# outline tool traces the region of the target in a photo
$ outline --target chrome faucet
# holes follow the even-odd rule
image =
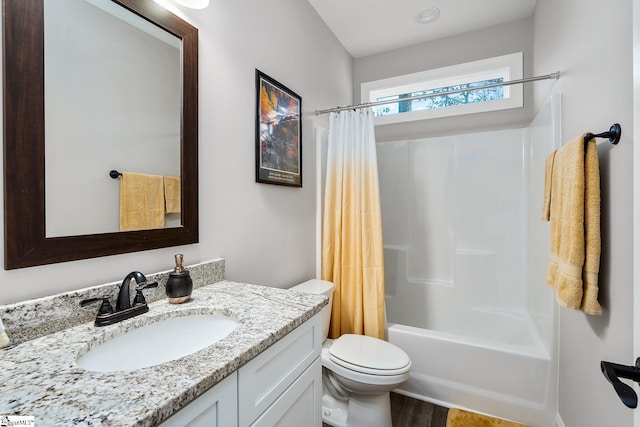
[[[148,312],[149,308],[142,292],[143,289],[150,288],[159,286],[157,282],[148,282],[145,276],[141,272],[135,271],[128,274],[124,279],[120,287],[117,300],[115,311],[109,302],[108,297],[86,299],[81,301],[79,305],[84,306],[97,302],[102,302],[95,320],[95,326],[102,326],[110,325],[135,316]],[[133,278],[136,282],[136,294],[132,304],[130,298],[130,282]]]

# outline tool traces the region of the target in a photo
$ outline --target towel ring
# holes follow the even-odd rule
[[[585,144],[589,141],[594,138],[608,138],[611,144],[616,145],[619,143],[621,136],[621,127],[617,122],[611,126],[609,131],[600,133],[599,134],[587,133],[584,138],[584,142]]]

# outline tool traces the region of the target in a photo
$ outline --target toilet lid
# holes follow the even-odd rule
[[[329,356],[335,363],[349,369],[359,372],[377,375],[397,375],[407,372],[411,363],[409,356],[401,349],[385,341],[375,338],[361,335],[345,334],[333,342],[329,349]]]

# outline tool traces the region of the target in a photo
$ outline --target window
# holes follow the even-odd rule
[[[502,86],[480,89],[473,89],[479,86],[496,84],[506,81],[522,78],[522,52],[508,55],[401,76],[366,83],[362,83],[362,102],[372,102],[392,100],[398,100],[398,102],[373,107],[376,113],[376,124],[383,124],[442,117],[523,107],[522,85]],[[434,95],[448,91],[457,91],[452,93],[420,99],[401,101],[404,99],[422,95]]]

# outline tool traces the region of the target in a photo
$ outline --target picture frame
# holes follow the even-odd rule
[[[256,97],[256,126],[255,130],[256,148],[256,182],[263,183],[296,187],[302,187],[302,148],[301,97],[291,90],[256,68],[255,73]]]

